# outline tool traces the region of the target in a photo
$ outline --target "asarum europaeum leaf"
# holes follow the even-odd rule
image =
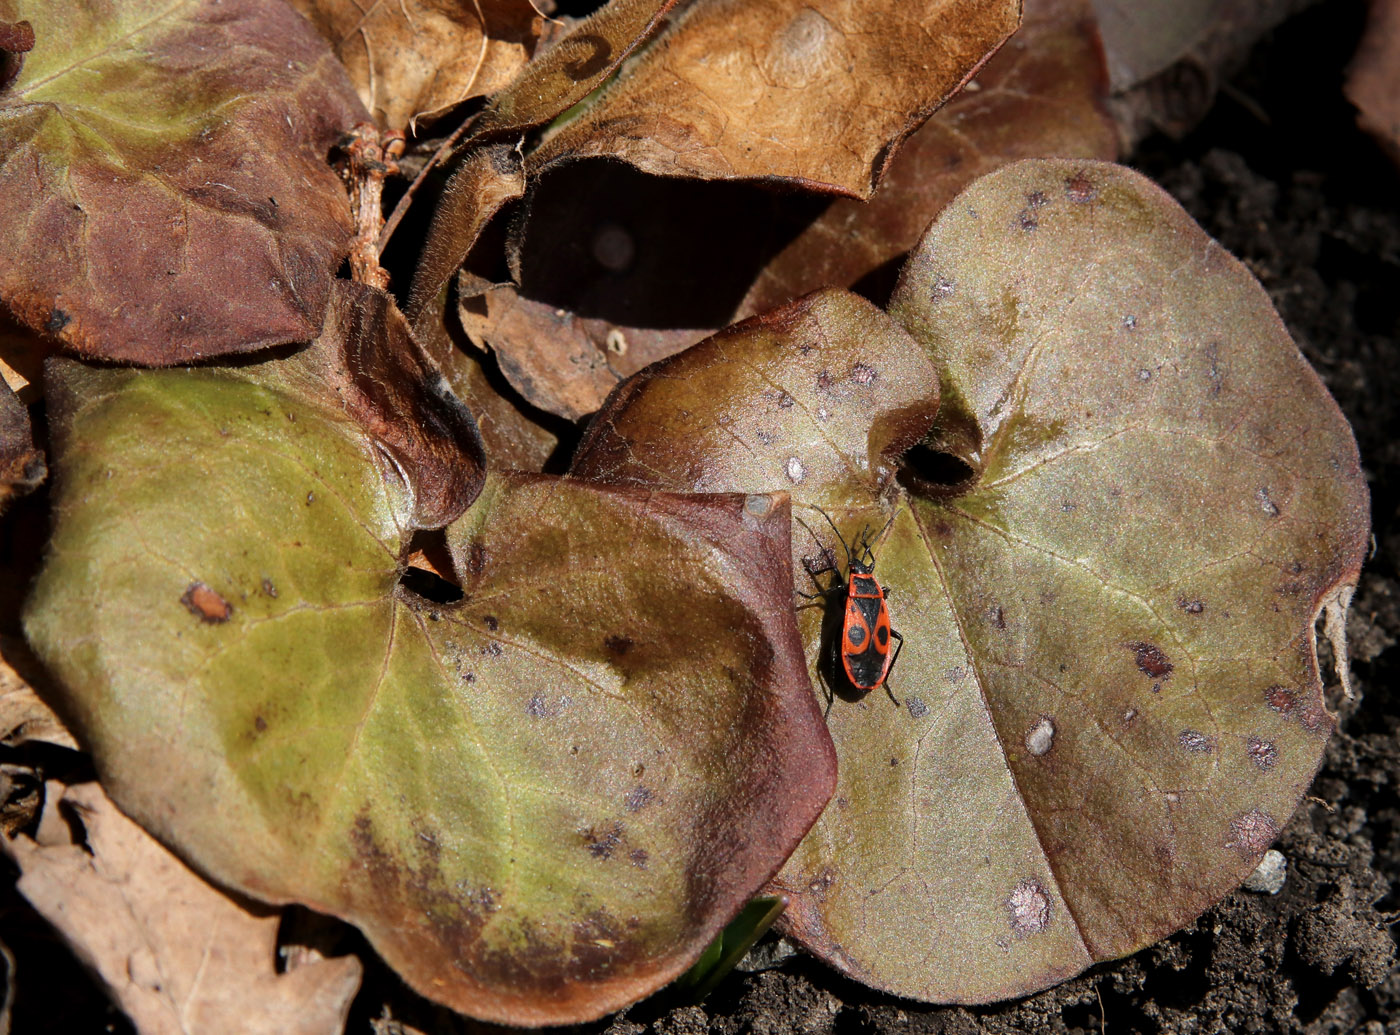
[[[151,365],[177,364],[214,355],[309,339],[319,332],[334,270],[349,248],[352,232],[348,195],[325,159],[329,148],[348,128],[367,117],[341,65],[305,21],[280,0],[12,0],[35,37],[17,77],[0,91],[0,221],[9,243],[0,253],[0,299],[28,326],[55,336],[79,354]]]
[[[794,493],[798,587],[808,592],[845,574],[846,556],[816,505],[832,516],[848,542],[868,530],[894,627],[906,638],[886,693],[843,686],[827,652],[840,627],[840,598],[803,618],[812,668],[835,691],[828,719],[842,767],[834,801],[772,885],[793,900],[779,925],[821,957],[867,984],[918,1000],[981,1002],[1028,993],[1164,937],[1241,882],[1285,823],[1311,780],[1334,722],[1323,701],[1313,636],[1316,617],[1342,613],[1367,543],[1367,496],[1351,431],[1248,271],[1210,240],[1167,195],[1137,174],[1110,164],[1049,160],[1018,163],[975,182],[937,219],[907,264],[891,311],[938,369],[938,418],[898,475],[845,426],[840,395],[883,386],[893,404],[911,363],[896,335],[873,336],[862,322],[799,316],[831,309],[823,294],[738,326],[623,383],[595,421],[574,470],[630,484],[751,491],[784,486]],[[681,372],[710,384],[711,394],[691,391]]]
[[[781,864],[820,812],[834,784],[834,755],[806,669],[791,605],[788,498],[784,495],[672,495],[528,475],[494,476],[446,536],[462,597],[403,578],[412,503],[369,434],[308,378],[301,355],[233,368],[114,370],[55,360],[47,377],[58,477],[54,541],[26,613],[26,631],[61,686],[61,704],[120,806],[214,881],[270,902],[299,902],[354,922],[402,977],[426,996],[477,1017],[527,1026],[592,1019],[647,994],[681,973]]]

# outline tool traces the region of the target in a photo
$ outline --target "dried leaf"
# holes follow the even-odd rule
[[[38,665],[28,648],[21,639],[0,634],[0,744],[11,747],[28,742],[39,741],[75,750],[80,747],[51,708],[38,697],[29,682]]]
[[[906,638],[886,696],[842,686],[829,667],[833,614],[806,616],[809,660],[837,693],[828,719],[842,765],[835,800],[773,885],[793,899],[781,926],[829,962],[874,987],[929,1001],[979,1002],[1027,993],[1153,941],[1185,923],[1249,874],[1308,786],[1333,721],[1323,702],[1312,629],[1319,611],[1356,577],[1367,539],[1366,491],[1350,431],[1246,269],[1218,249],[1163,192],[1129,170],[1099,163],[1029,160],[979,179],[943,212],[908,263],[892,311],[940,364],[943,404],[930,438],[906,457],[903,493],[846,432],[828,445],[818,380],[776,361],[784,349],[750,341],[698,346],[621,386],[585,437],[575,472],[646,484],[756,490],[785,483],[801,505],[821,504],[850,542],[868,529],[894,625]],[[846,558],[823,518],[802,506],[794,540],[806,562],[799,589]],[[821,346],[842,358],[825,366],[828,385],[846,386],[846,357],[867,348],[868,331],[827,321]],[[690,413],[664,403],[702,375],[670,376],[680,363],[703,367],[713,395],[687,395]],[[897,356],[870,348],[859,380],[878,385]],[[800,327],[785,344],[789,356],[807,340]]]
[[[16,0],[18,12],[31,22],[36,40],[18,77],[0,97],[0,217],[12,230],[10,244],[0,255],[0,297],[27,326],[55,335],[79,353],[146,364],[177,364],[208,356],[312,338],[320,329],[331,276],[351,242],[350,211],[344,189],[324,159],[331,142],[365,116],[342,69],[307,24],[278,0],[134,0],[116,5],[74,0]]]
[[[0,840],[5,852],[21,871],[17,889],[58,931],[102,981],[142,1035],[337,1035],[342,1031],[363,970],[355,956],[326,960],[277,973],[277,912],[251,909],[206,883],[119,811],[96,784],[81,784],[64,791],[61,806],[73,809],[86,831],[86,844],[41,844],[25,836]],[[51,798],[46,808],[55,811],[61,804]]]
[[[688,7],[578,115],[548,134],[529,160],[533,170],[574,157],[612,156],[655,174],[703,178],[771,178],[859,198],[869,197],[898,143],[940,106],[1018,25],[1020,0],[923,0],[919,4],[873,5],[847,0],[754,4],[739,0],[699,0]]]
[[[481,149],[469,155],[448,181],[436,210],[416,269],[406,312],[417,333],[426,341],[440,333],[433,325],[441,322],[446,306],[446,290],[487,224],[502,207],[523,194],[525,181],[518,155],[512,147],[499,145]]]
[[[612,490],[535,476],[496,477],[446,535],[464,599],[439,604],[398,583],[408,544],[407,494],[376,470],[372,441],[337,408],[305,391],[295,358],[233,368],[159,371],[97,370],[66,362],[51,366],[50,402],[59,475],[54,546],[26,613],[29,638],[64,687],[64,700],[114,799],[214,878],[268,901],[300,901],[358,924],[385,959],[422,993],[474,1016],[520,1024],[557,1023],[598,1016],[650,992],[685,969],[796,844],[828,798],[835,762],[805,670],[790,606],[789,508],[785,496],[680,496]],[[173,435],[196,467],[160,462]]]
[[[26,493],[38,486],[47,476],[47,468],[42,450],[35,448],[28,410],[5,381],[0,380],[0,513],[12,497]]]
[[[1396,162],[1400,163],[1400,4],[1393,0],[1372,0],[1366,28],[1347,76],[1345,89],[1347,97],[1358,109],[1358,124],[1376,138]]]
[[[497,94],[473,127],[472,140],[499,139],[550,121],[580,101],[608,79],[632,50],[653,34],[677,0],[609,0],[599,10],[574,25],[573,29],[528,65],[515,82]]]
[[[915,244],[933,217],[970,181],[1011,161],[1032,157],[1111,159],[1117,155],[1118,133],[1105,105],[1107,81],[1102,52],[1089,0],[1025,0],[1023,24],[968,85],[903,144],[868,204],[840,198],[767,264],[734,315],[736,319],[761,312],[826,285],[850,287],[898,259]]]
[[[382,128],[403,130],[416,119],[435,116],[472,97],[489,95],[506,86],[526,66],[539,33],[539,13],[525,0],[403,0],[365,5],[361,0],[289,0],[331,44],[348,71],[364,103]]]

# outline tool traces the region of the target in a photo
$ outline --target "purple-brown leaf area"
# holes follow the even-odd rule
[[[1019,163],[975,182],[946,209],[908,262],[891,310],[916,343],[858,325],[858,311],[827,292],[731,329],[622,383],[585,433],[574,472],[633,484],[791,490],[799,588],[809,592],[845,578],[846,551],[814,503],[830,514],[848,544],[868,535],[893,624],[906,638],[886,696],[830,680],[833,625],[811,604],[801,617],[813,674],[834,698],[828,720],[842,764],[834,801],[773,884],[794,900],[780,924],[822,958],[877,988],[932,1001],[978,1002],[1025,993],[1158,939],[1239,883],[1290,815],[1316,768],[1331,722],[1321,698],[1312,622],[1326,600],[1354,581],[1366,540],[1366,493],[1349,430],[1247,271],[1214,246],[1159,189],[1116,165],[1051,160]],[[897,403],[908,352],[938,366],[943,407],[896,482],[878,461],[880,413],[841,401],[896,389],[883,405],[937,400],[932,384]]]
[[[335,139],[366,116],[342,68],[302,19],[274,0],[206,0],[171,7],[148,1],[121,8],[90,8],[73,0],[18,5],[34,25],[36,42],[20,75],[0,99],[1,196],[15,245],[0,258],[0,297],[21,320],[86,355],[158,366],[311,338],[319,331],[335,267],[348,249],[351,228],[348,198],[325,157]]]

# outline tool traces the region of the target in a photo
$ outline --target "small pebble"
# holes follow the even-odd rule
[[[1287,863],[1285,857],[1277,850],[1269,849],[1264,855],[1259,865],[1243,882],[1243,887],[1251,891],[1276,895],[1282,890],[1286,880]]]

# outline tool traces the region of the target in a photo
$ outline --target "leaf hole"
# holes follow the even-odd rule
[[[442,604],[454,603],[463,599],[464,593],[456,577],[444,534],[439,530],[416,532],[411,542],[405,568],[399,577],[399,586],[430,602]]]
[[[960,494],[971,488],[977,476],[977,470],[961,457],[922,442],[903,453],[898,479],[903,486],[916,495],[935,498],[942,498]]]

